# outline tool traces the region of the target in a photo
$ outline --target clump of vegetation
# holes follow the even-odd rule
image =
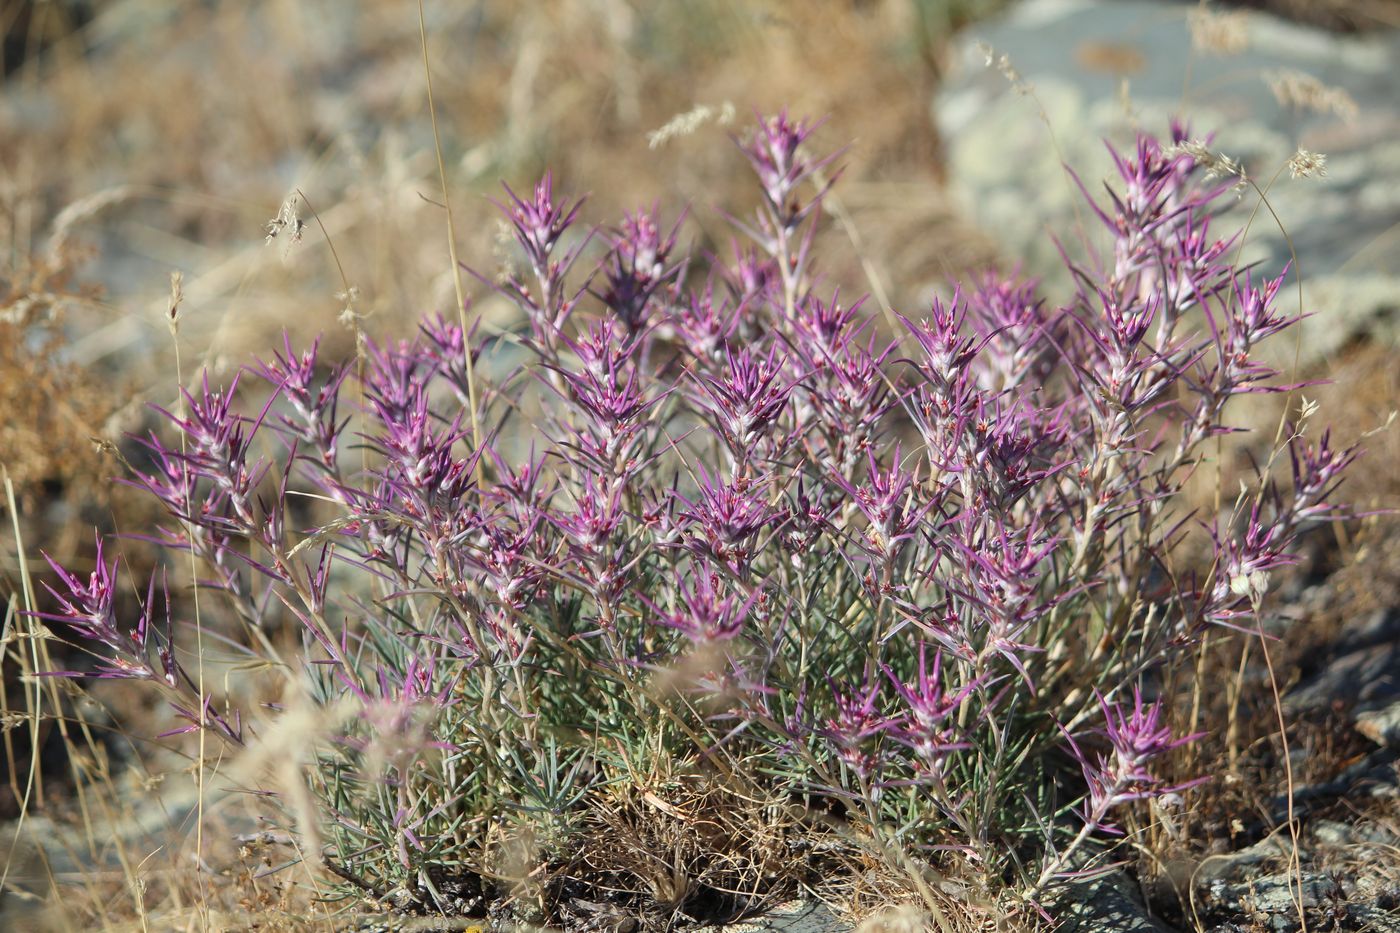
[[[1120,179],[1095,208],[1111,246],[1072,265],[1078,291],[1060,307],[1041,299],[1033,282],[989,275],[913,317],[882,307],[883,321],[825,290],[811,250],[836,157],[812,154],[814,125],[778,114],[739,141],[761,193],[727,257],[692,255],[681,246],[681,222],[641,209],[610,230],[581,230],[581,205],[557,195],[549,178],[500,204],[514,239],[511,265],[478,277],[519,307],[522,327],[501,334],[435,316],[408,340],[367,341],[363,358],[334,364],[290,342],[222,387],[199,378],[133,460],[131,481],[165,506],[170,522],[148,535],[173,556],[128,619],[116,611],[117,562],[101,553],[90,577],[55,566],[54,607],[41,616],[88,640],[98,659],[82,676],[142,681],[169,698],[180,727],[276,768],[298,851],[359,894],[413,913],[567,922],[580,903],[626,912],[661,930],[682,916],[733,917],[792,891],[807,876],[881,866],[939,905],[957,878],[964,898],[1036,915],[1053,887],[1092,872],[1149,802],[1171,810],[1201,777],[1183,772],[1180,751],[1210,727],[1181,715],[1184,678],[1207,631],[1253,629],[1271,580],[1305,525],[1339,517],[1331,496],[1355,453],[1285,425],[1271,460],[1215,515],[1187,512],[1182,489],[1223,433],[1232,397],[1285,390],[1256,350],[1295,321],[1278,307],[1282,280],[1233,266],[1234,244],[1209,233],[1232,185],[1211,180],[1209,152],[1175,126],[1168,146],[1146,136],[1117,160]],[[247,716],[177,643],[176,628],[192,623],[205,648],[215,643],[209,621],[226,614],[243,628],[216,643],[242,666],[280,672],[288,697],[268,715]],[[196,602],[167,592],[193,562],[202,594]],[[1182,557],[1191,538],[1208,544],[1204,565]],[[300,636],[290,653],[272,636],[289,624]]]

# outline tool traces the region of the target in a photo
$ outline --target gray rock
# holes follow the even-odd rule
[[[1308,831],[1313,846],[1322,852],[1360,845],[1372,845],[1392,848],[1400,844],[1400,836],[1383,824],[1371,821],[1362,821],[1347,823],[1330,820],[1319,819],[1309,824]]]
[[[1282,828],[1245,849],[1208,857],[1182,875],[1190,878],[1193,907],[1207,929],[1221,933],[1227,930],[1269,930],[1287,933],[1300,928],[1299,908],[1304,909],[1309,929],[1400,931],[1400,915],[1395,912],[1397,888],[1390,854],[1397,838],[1381,821],[1365,820],[1349,823],[1323,819],[1307,820],[1306,813],[1313,788],[1302,788],[1296,812],[1305,822],[1294,867],[1292,840]],[[1325,795],[1335,800],[1338,788]]]
[[[1210,886],[1228,882],[1239,882],[1259,873],[1262,866],[1284,860],[1290,856],[1291,848],[1288,838],[1281,834],[1267,837],[1259,842],[1245,848],[1225,854],[1211,856],[1203,861],[1193,876],[1195,883]]]
[[[1400,933],[1400,918],[1395,911],[1372,905],[1347,905],[1347,919],[1351,929],[1369,931],[1369,933]]]
[[[1280,872],[1236,883],[1214,882],[1207,886],[1203,904],[1208,910],[1236,912],[1261,928],[1286,933],[1300,928],[1299,907],[1307,912],[1310,920],[1315,912],[1335,903],[1345,909],[1344,893],[1336,882],[1322,875],[1303,872],[1301,879],[1287,872]]]
[[[1358,732],[1377,743],[1389,746],[1400,746],[1400,698],[1381,709],[1363,710],[1355,715],[1355,726]]]
[[[1260,12],[1239,13],[1248,47],[1230,56],[1194,52],[1187,18],[1198,4],[1117,0],[1027,0],[1001,19],[971,27],[961,39],[955,67],[935,105],[935,117],[948,152],[950,187],[968,215],[1001,243],[1007,256],[1024,258],[1026,271],[1045,277],[1052,298],[1063,294],[1068,282],[1049,230],[1071,243],[1082,228],[1098,244],[1105,238],[1083,211],[1081,196],[1061,166],[1069,163],[1095,194],[1113,171],[1101,139],[1130,146],[1137,127],[1162,135],[1173,115],[1186,117],[1196,137],[1215,132],[1213,148],[1239,160],[1262,187],[1299,147],[1327,155],[1327,177],[1293,180],[1284,170],[1267,195],[1298,252],[1307,309],[1317,314],[1302,324],[1304,361],[1318,360],[1356,334],[1367,331],[1394,343],[1400,335],[1400,139],[1400,31],[1345,37],[1285,22]],[[1291,258],[1287,242],[1265,208],[1248,227],[1244,260],[1262,260],[1275,273]],[[1268,79],[1281,73],[1304,73],[1331,90],[1321,97],[1330,110],[1303,112],[1279,103]],[[1250,191],[1218,229],[1221,234],[1244,227],[1259,199]],[[1033,93],[1024,96],[986,59],[985,46],[1002,56]]]
[[[755,933],[846,933],[851,930],[850,926],[839,921],[823,903],[815,899],[800,899],[780,904],[762,915],[742,922],[721,927],[704,927],[696,933]]]
[[[1138,886],[1124,871],[1116,870],[1100,877],[1061,889],[1051,909],[1059,925],[1055,929],[1069,933],[1166,933],[1170,929],[1151,915],[1145,905]]]
[[[1379,744],[1400,748],[1400,610],[1379,611],[1362,624],[1345,633],[1331,651],[1331,657],[1319,672],[1298,685],[1286,698],[1285,710],[1295,715],[1304,711],[1324,709],[1336,702],[1348,708],[1358,731]]]
[[[1299,869],[1291,869],[1291,841],[1282,831],[1238,852],[1208,858],[1193,872],[1194,904],[1200,916],[1217,922],[1214,930],[1238,928],[1284,932],[1300,929],[1299,908],[1304,909],[1310,929],[1330,921],[1329,929],[1400,930],[1400,919],[1388,907],[1393,886],[1385,859],[1379,855],[1367,861],[1364,846],[1388,846],[1393,837],[1381,827],[1356,827],[1330,821],[1319,821],[1310,827],[1299,847]],[[1326,868],[1337,865],[1351,866],[1335,873]]]

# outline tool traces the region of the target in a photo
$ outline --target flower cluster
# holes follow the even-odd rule
[[[1176,127],[1169,146],[1145,136],[1116,162],[1121,181],[1097,212],[1112,247],[1074,263],[1074,292],[1054,297],[1026,278],[992,274],[888,325],[822,288],[812,244],[833,158],[811,153],[817,127],[780,113],[738,143],[759,180],[759,206],[726,259],[693,255],[655,209],[630,214],[609,234],[580,231],[580,205],[558,197],[548,175],[524,198],[507,189],[503,205],[519,261],[499,277],[478,276],[520,309],[518,330],[497,337],[432,318],[409,340],[367,343],[361,366],[325,362],[317,346],[283,349],[220,389],[205,376],[143,444],[133,481],[162,502],[172,522],[151,540],[196,560],[206,624],[242,623],[225,641],[251,658],[267,655],[275,632],[301,635],[301,664],[279,663],[319,703],[357,702],[363,709],[316,758],[329,857],[390,888],[443,862],[470,863],[491,846],[471,829],[505,808],[528,814],[541,795],[579,807],[586,796],[530,770],[572,741],[600,782],[627,780],[645,755],[745,763],[755,787],[813,795],[925,852],[977,851],[990,864],[1037,832],[1047,852],[1060,829],[1034,808],[1025,787],[1062,787],[1063,749],[1080,761],[1084,837],[1110,829],[1109,812],[1189,785],[1163,772],[1166,752],[1198,736],[1172,737],[1159,675],[1216,626],[1243,628],[1305,525],[1342,515],[1332,496],[1357,451],[1287,432],[1291,478],[1260,474],[1231,516],[1200,525],[1183,491],[1237,396],[1283,389],[1257,349],[1297,319],[1281,309],[1281,282],[1231,267],[1232,242],[1209,233],[1228,189],[1210,182]],[[114,565],[100,557],[90,579],[59,567],[47,618],[93,644],[96,676],[157,682],[189,723],[242,743],[243,727],[175,661],[175,635],[152,638],[155,584],[132,622],[116,610]],[[1052,724],[1099,725],[1108,751],[1086,750]],[[1206,565],[1189,565],[1180,543],[1192,535],[1210,551]]]
[[[1164,706],[1160,699],[1146,706],[1140,690],[1134,688],[1132,708],[1128,709],[1099,697],[1105,721],[1102,733],[1111,749],[1110,754],[1090,758],[1071,740],[1072,750],[1080,760],[1090,791],[1086,806],[1085,824],[1107,829],[1106,818],[1110,811],[1132,801],[1176,793],[1205,779],[1201,778],[1175,786],[1168,786],[1147,766],[1171,750],[1200,738],[1203,732],[1175,738],[1164,722]]]

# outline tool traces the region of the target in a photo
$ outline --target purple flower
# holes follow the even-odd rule
[[[490,284],[513,301],[526,314],[534,335],[533,345],[548,359],[553,359],[562,329],[577,305],[582,289],[572,294],[566,293],[565,280],[588,242],[587,238],[559,252],[558,247],[567,230],[575,223],[582,201],[569,205],[554,198],[551,174],[547,173],[536,186],[530,199],[522,198],[504,184],[509,203],[497,205],[506,216],[514,229],[515,239],[529,263],[534,283],[532,288],[512,271],[507,271],[499,283],[477,275],[484,282]]]
[[[1208,780],[1206,776],[1170,786],[1147,766],[1168,752],[1201,737],[1201,733],[1175,738],[1163,721],[1163,705],[1161,699],[1145,706],[1140,690],[1135,687],[1133,705],[1130,711],[1097,695],[1106,723],[1101,733],[1110,746],[1110,754],[1086,754],[1072,736],[1066,734],[1071,753],[1081,766],[1088,788],[1083,814],[1085,824],[1077,838],[1046,867],[1035,887],[1038,891],[1067,863],[1070,855],[1093,832],[1119,832],[1108,818],[1113,810],[1136,801],[1173,795]]]
[[[719,573],[703,560],[696,560],[688,566],[686,573],[678,578],[676,588],[678,607],[674,612],[663,612],[651,606],[658,613],[657,624],[676,629],[692,641],[699,644],[728,641],[739,635],[761,593],[761,587],[745,599],[742,593],[726,590]]]
[[[584,554],[591,555],[607,550],[610,541],[624,518],[621,486],[603,477],[586,475],[575,495],[575,507],[572,512],[561,514],[546,512],[546,518],[563,532],[575,548]]]
[[[692,526],[687,533],[686,546],[697,554],[712,558],[741,576],[746,574],[754,554],[754,540],[759,532],[773,524],[776,514],[751,482],[739,479],[727,484],[711,477],[700,467],[700,485],[696,499],[692,501],[674,493],[686,508],[679,515]]]
[[[1114,750],[1114,760],[1111,773],[1117,782],[1146,786],[1155,783],[1156,779],[1147,768],[1147,764],[1169,751],[1200,738],[1204,732],[1176,738],[1163,721],[1163,705],[1160,699],[1145,707],[1140,689],[1134,687],[1132,708],[1128,710],[1099,697],[1105,718],[1105,735]]]
[[[1235,620],[1252,615],[1269,588],[1271,571],[1296,561],[1284,550],[1286,525],[1265,522],[1260,504],[1256,501],[1251,507],[1243,537],[1216,538],[1217,555],[1214,586],[1207,603],[1206,619],[1236,629]]]
[[[703,292],[692,292],[687,301],[680,304],[673,311],[672,322],[684,340],[686,348],[703,366],[721,358],[729,340],[737,329],[743,306],[731,308],[722,299],[717,301],[714,294],[713,283],[708,281]]]
[[[605,265],[604,274],[605,283],[599,297],[624,323],[631,334],[640,333],[649,322],[651,305],[658,295],[672,286],[684,262],[668,265],[683,217],[677,222],[668,235],[662,236],[654,213],[639,211],[624,218],[620,232],[612,241],[613,249]]]
[[[768,302],[777,286],[781,275],[775,260],[761,254],[757,248],[742,249],[736,241],[734,248],[734,260],[725,271],[727,281],[737,307],[757,307]],[[752,325],[751,320],[744,323]]]
[[[1072,751],[1081,763],[1090,789],[1086,815],[1088,824],[1108,829],[1106,818],[1110,811],[1126,803],[1176,793],[1205,781],[1205,777],[1169,786],[1155,775],[1148,765],[1171,750],[1199,739],[1204,732],[1175,738],[1163,720],[1164,707],[1161,699],[1145,706],[1140,690],[1135,687],[1132,708],[1125,710],[1119,703],[1111,703],[1100,696],[1099,701],[1106,720],[1102,733],[1110,745],[1111,755],[1096,755],[1091,761],[1071,739]]]
[[[281,394],[290,404],[296,417],[279,416],[278,421],[297,442],[309,444],[319,454],[318,465],[327,470],[334,469],[337,458],[337,441],[344,423],[336,420],[340,386],[350,371],[348,366],[335,366],[317,387],[319,338],[308,350],[298,354],[293,350],[288,334],[283,333],[284,352],[275,352],[272,363],[260,362],[254,371],[280,390]]]
[[[45,553],[45,558],[63,585],[63,593],[45,584],[45,588],[58,602],[60,612],[40,614],[41,618],[63,622],[79,634],[117,651],[128,650],[128,638],[121,636],[114,607],[116,561],[107,562],[104,555],[102,538],[99,533],[96,538],[95,567],[86,581],[66,570]],[[137,628],[130,633],[129,639],[138,649],[144,647],[147,620],[143,617]]]
[[[927,666],[927,644],[920,642],[917,680],[911,685],[900,680],[888,666],[881,667],[905,705],[904,716],[891,733],[892,738],[909,747],[918,755],[922,768],[934,770],[947,754],[970,747],[968,743],[958,738],[956,730],[944,723],[984,681],[980,679],[971,681],[955,693],[947,694],[942,683],[942,652],[936,652],[931,673]]]
[[[590,467],[627,472],[637,464],[626,462],[633,443],[641,433],[648,411],[665,397],[665,393],[647,398],[644,383],[636,368],[629,365],[624,369],[612,368],[599,376],[588,370],[581,374],[560,371],[570,399],[588,419],[582,426],[573,428],[580,450],[591,459]]]
[[[1001,656],[1034,689],[1024,656],[1045,651],[1044,647],[1022,640],[1025,634],[1054,604],[1071,594],[1064,590],[1042,599],[1040,590],[1048,559],[1060,545],[1058,539],[1042,537],[1035,525],[1019,530],[998,523],[992,531],[978,532],[971,543],[950,538],[966,565],[966,570],[959,582],[968,588],[966,594],[974,615],[983,625],[983,642],[978,661],[984,663],[993,656]]]
[[[1277,277],[1264,283],[1263,288],[1253,287],[1251,272],[1245,271],[1242,283],[1239,276],[1232,277],[1232,292],[1222,350],[1227,377],[1232,385],[1255,384],[1276,374],[1274,369],[1252,358],[1252,350],[1261,341],[1295,323],[1298,318],[1286,318],[1275,310],[1277,294],[1287,274],[1287,270]]]
[[[1331,518],[1337,516],[1337,508],[1326,501],[1336,490],[1346,470],[1361,453],[1358,444],[1344,449],[1332,448],[1330,430],[1324,431],[1315,447],[1288,425],[1289,449],[1292,470],[1294,494],[1292,514],[1297,522]]]
[[[196,477],[211,481],[217,493],[234,509],[231,518],[242,532],[252,531],[257,525],[251,496],[267,468],[260,462],[248,462],[252,436],[261,424],[273,400],[269,398],[261,413],[254,419],[247,421],[233,410],[233,400],[240,378],[236,375],[226,390],[212,390],[206,372],[201,375],[201,388],[198,396],[182,388],[187,416],[179,417],[158,406],[152,406],[179,429],[186,439],[186,449],[181,451],[165,448],[157,442],[153,450],[160,460],[181,462]],[[213,511],[213,503],[207,503],[205,509]]]
[[[855,324],[865,299],[858,300],[848,308],[839,304],[839,290],[828,303],[811,294],[798,304],[793,324],[800,351],[811,368],[820,369],[833,363],[864,326]]]
[[[787,403],[792,386],[784,380],[785,361],[774,346],[763,357],[743,348],[736,353],[726,345],[725,352],[726,367],[715,377],[697,373],[706,406],[713,413],[723,435],[737,455],[750,450],[760,437],[765,436],[781,415]]]
[[[876,350],[876,337],[873,333],[865,348],[853,341],[845,344],[824,370],[820,370],[808,382],[802,396],[810,404],[811,414],[802,421],[827,431],[829,447],[842,453],[840,461],[844,466],[854,466],[854,457],[868,447],[881,422],[894,405],[885,366],[898,344],[890,343],[882,350]]]
[[[564,202],[556,202],[553,194],[552,175],[547,172],[533,190],[532,197],[528,200],[519,197],[507,186],[503,184],[509,200],[509,205],[499,205],[514,227],[517,240],[536,269],[541,270],[545,268],[556,245],[567,230],[575,221],[582,202],[576,202],[571,206]]]
[[[406,494],[407,501],[415,507],[410,511],[413,518],[428,519],[434,510],[454,510],[473,483],[473,465],[476,455],[468,459],[459,458],[453,453],[454,446],[467,435],[458,420],[438,428],[426,391],[416,387],[402,405],[392,405],[377,397],[371,397],[371,404],[385,430],[371,442],[386,459],[384,478],[390,485],[390,491]]]
[[[537,456],[532,445],[531,453],[518,467],[513,467],[492,447],[487,451],[495,466],[495,481],[490,493],[495,500],[507,506],[515,515],[518,520],[535,516],[549,499],[549,494],[540,488],[545,460],[543,456]]]
[[[803,206],[794,196],[800,186],[834,159],[835,154],[813,162],[802,154],[801,147],[820,125],[798,120],[793,122],[783,110],[777,115],[761,121],[758,132],[741,146],[758,178],[766,201],[783,228],[790,231],[796,227],[819,200],[821,195],[835,180],[830,181]]]
[[[917,324],[907,318],[899,317],[923,352],[924,358],[917,362],[936,388],[945,392],[958,384],[965,378],[968,365],[986,340],[964,334],[967,308],[960,291],[947,303],[936,297],[932,302],[929,316]]]
[[[517,612],[525,609],[543,581],[544,573],[533,552],[541,519],[537,517],[523,527],[513,527],[504,522],[491,522],[481,525],[479,544],[466,559],[479,570],[483,582],[498,605],[504,609]],[[587,519],[575,519],[579,524],[577,534],[597,534],[604,530],[597,527],[586,529]]]
[[[870,747],[872,741],[897,723],[879,711],[879,700],[882,684],[881,679],[875,678],[870,682],[855,686],[842,687],[833,681],[830,684],[835,712],[817,732],[833,746],[839,760],[861,779],[867,779],[879,769],[879,757]]]
[[[420,326],[420,332],[427,341],[423,355],[431,363],[436,375],[447,382],[460,404],[469,404],[471,396],[466,358],[466,344],[470,342],[473,367],[478,366],[483,346],[475,337],[480,320],[479,316],[466,336],[459,324],[451,322],[440,314],[435,314],[428,317]]]
[[[968,317],[977,336],[986,342],[974,365],[980,389],[996,392],[1022,385],[1029,380],[1032,386],[1040,385],[1049,377],[1055,358],[1051,320],[1045,312],[1043,301],[1036,298],[1036,282],[1000,278],[988,273],[967,294]]]
[[[924,516],[935,503],[915,496],[912,489],[918,484],[917,467],[914,473],[906,472],[901,463],[901,448],[896,444],[888,470],[882,470],[873,452],[868,452],[868,479],[863,485],[855,486],[838,474],[831,475],[831,481],[846,493],[866,519],[867,523],[862,532],[864,547],[868,552],[885,561],[896,555],[901,544],[913,537]]]
[[[595,379],[616,381],[618,374],[629,372],[642,341],[641,334],[634,332],[623,332],[613,317],[605,317],[590,324],[576,341],[563,336],[562,341],[578,358],[587,373]]]

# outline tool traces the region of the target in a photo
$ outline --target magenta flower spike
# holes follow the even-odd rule
[[[737,352],[725,346],[725,368],[715,376],[697,374],[706,407],[712,412],[721,431],[736,452],[751,449],[761,436],[766,435],[783,413],[792,389],[785,376],[785,360],[774,346],[766,355],[758,356],[745,347]]]
[[[773,523],[778,516],[751,484],[742,480],[726,483],[710,477],[701,466],[699,476],[700,486],[698,495],[693,502],[678,494],[674,494],[684,507],[679,516],[691,525],[686,538],[686,546],[696,554],[714,559],[741,576],[746,574],[754,554],[755,538]]]

